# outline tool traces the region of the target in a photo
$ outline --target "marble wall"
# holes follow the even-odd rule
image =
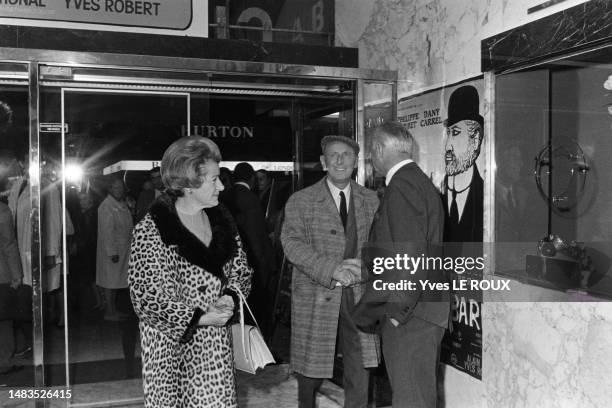
[[[416,91],[429,87],[452,83],[480,73],[480,37],[479,32],[487,12],[483,10],[484,0],[465,0],[461,2],[462,7],[457,7],[456,0],[402,0],[398,1],[380,0],[359,0],[360,7],[355,7],[355,2],[350,0],[337,0],[336,5],[336,46],[359,47],[360,67],[376,69],[397,70],[399,75],[398,94],[400,98]]]
[[[359,61],[362,68],[397,70],[399,75],[398,97],[402,97],[431,88],[453,83],[479,75],[481,71],[481,56],[480,43],[484,39],[528,22],[545,17],[586,1],[582,0],[568,0],[532,14],[527,14],[527,8],[543,2],[542,0],[341,0],[336,0],[336,46],[359,48]]]
[[[612,303],[556,303],[542,302],[538,303],[487,303],[483,332],[486,332],[483,354],[483,382],[485,389],[487,407],[588,408],[598,408],[609,407],[612,399]]]
[[[498,302],[483,305],[483,381],[478,381],[451,368],[446,369],[444,388],[446,408],[479,407],[539,407],[589,408],[612,406],[612,305],[608,303],[565,302],[547,303],[520,303]],[[529,15],[526,10],[545,0],[393,0],[336,0],[336,45],[359,48],[359,67],[374,69],[397,70],[399,75],[398,94],[400,98],[481,75],[481,44],[482,40],[585,2],[585,0],[568,0]],[[546,289],[529,288],[546,298]]]
[[[605,42],[612,38],[612,3],[608,0],[591,0],[583,4],[577,5],[548,16],[544,16],[535,22],[510,29],[496,35],[488,36],[482,43],[482,70],[495,70],[543,57],[548,57],[558,54],[563,50],[573,50],[588,44],[593,44]],[[539,15],[539,11],[528,16]]]
[[[487,15],[486,22],[482,28],[482,38],[484,39],[517,27],[543,18],[591,0],[563,0],[544,9],[528,13],[527,10],[533,7],[546,2],[546,0],[487,0]]]

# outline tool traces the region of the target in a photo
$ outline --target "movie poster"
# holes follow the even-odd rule
[[[482,170],[484,166],[483,145],[486,141],[483,119],[483,79],[479,78],[401,99],[398,105],[398,118],[414,136],[417,144],[415,160],[440,191],[445,213],[444,241],[448,242],[446,255],[475,257],[482,256],[484,186]],[[452,328],[446,332],[442,343],[441,359],[445,363],[476,378],[481,379],[482,359],[481,290],[451,293],[452,311]],[[481,271],[476,270],[467,274],[453,274],[452,279],[482,279]]]

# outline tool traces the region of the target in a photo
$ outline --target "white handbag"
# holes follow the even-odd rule
[[[268,364],[276,363],[263,338],[256,320],[243,294],[236,287],[236,293],[238,294],[240,305],[240,323],[236,323],[231,326],[233,341],[234,361],[236,369],[250,373],[255,375],[257,368],[263,368]],[[256,326],[245,325],[244,320],[244,304],[255,322]]]

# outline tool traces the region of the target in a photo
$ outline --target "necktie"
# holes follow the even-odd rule
[[[343,226],[346,230],[347,219],[348,215],[346,199],[345,195],[342,191],[339,193],[340,197],[340,205],[339,210],[341,219]]]
[[[452,195],[452,200],[450,208],[450,215],[449,220],[451,225],[456,225],[459,223],[459,219],[458,208],[456,200],[457,193],[455,189],[451,189]]]

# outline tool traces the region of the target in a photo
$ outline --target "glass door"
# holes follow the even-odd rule
[[[166,147],[181,136],[182,129],[189,128],[189,93],[81,88],[42,87],[41,92],[40,121],[41,218],[43,273],[43,322],[45,381],[47,386],[63,386],[71,390],[70,405],[134,403],[142,400],[141,370],[137,319],[132,309],[127,286],[127,260],[133,225],[137,222],[138,201],[154,186],[148,171],[159,164]],[[109,216],[108,208],[117,213]]]
[[[22,277],[18,287],[25,288],[23,328],[11,320],[12,357],[7,368],[23,367],[0,377],[0,404],[10,399],[5,391],[31,387],[71,390],[70,398],[54,399],[51,406],[138,405],[142,400],[138,330],[126,296],[125,283],[111,284],[97,273],[98,248],[104,242],[99,231],[107,219],[99,219],[98,208],[111,191],[121,190],[119,200],[132,218],[142,192],[153,188],[149,170],[158,164],[167,145],[185,135],[210,136],[221,148],[226,167],[231,170],[239,161],[250,161],[258,172],[257,187],[273,241],[277,243],[282,207],[290,194],[323,176],[318,160],[321,138],[330,133],[355,137],[364,148],[356,178],[363,184],[367,154],[365,128],[371,111],[382,109],[385,117],[395,118],[396,87],[392,73],[306,67],[299,67],[292,76],[275,64],[237,64],[230,73],[225,62],[148,58],[145,67],[140,56],[121,55],[120,66],[116,55],[97,56],[95,61],[102,67],[91,66],[91,56],[83,53],[41,52],[29,50],[15,58],[28,63],[0,63],[0,201],[22,200],[21,207],[9,208],[17,240]],[[279,333],[287,342],[290,329],[288,315],[290,294],[281,282],[290,282],[290,271],[284,271],[280,250],[274,310],[276,322],[286,323]],[[43,406],[51,401],[30,400],[24,406]]]
[[[100,207],[105,202],[118,202],[129,214],[124,223],[134,225],[138,220],[140,198],[154,188],[148,171],[158,165],[167,146],[182,136],[197,135],[209,137],[219,145],[223,159],[221,165],[231,172],[238,162],[250,162],[258,174],[254,189],[260,197],[277,262],[271,290],[276,331],[272,346],[283,357],[288,356],[290,322],[288,318],[291,272],[284,260],[278,240],[284,203],[291,193],[316,181],[324,175],[319,162],[321,137],[330,134],[339,134],[355,138],[364,147],[356,177],[361,184],[365,182],[366,132],[374,123],[395,119],[395,83],[342,79],[332,81],[289,79],[276,83],[279,79],[208,75],[206,83],[194,78],[187,86],[177,79],[170,83],[130,73],[106,76],[103,69],[73,69],[69,76],[63,68],[47,67],[41,81],[39,119],[41,191],[41,212],[46,210],[41,227],[49,223],[56,223],[56,234],[43,239],[43,262],[48,262],[47,281],[43,282],[44,327],[40,337],[44,343],[45,384],[72,389],[71,405],[137,404],[143,401],[137,319],[132,311],[125,281],[112,280],[115,253],[107,252],[121,241],[117,231],[107,231],[108,219],[101,215]],[[52,259],[46,248],[57,242],[57,230],[60,234],[59,253]],[[54,196],[60,196],[60,207],[50,205]],[[100,265],[101,258],[111,267],[105,269]]]
[[[38,222],[37,183],[36,171],[30,181],[29,173],[30,154],[36,155],[36,150],[30,150],[31,103],[32,99],[29,87],[29,65],[24,63],[0,62],[0,232],[0,264],[0,337],[0,405],[14,400],[16,390],[37,385],[34,362],[38,360],[33,352],[33,335],[35,323],[32,296],[38,277],[38,236],[32,234],[32,226]]]

